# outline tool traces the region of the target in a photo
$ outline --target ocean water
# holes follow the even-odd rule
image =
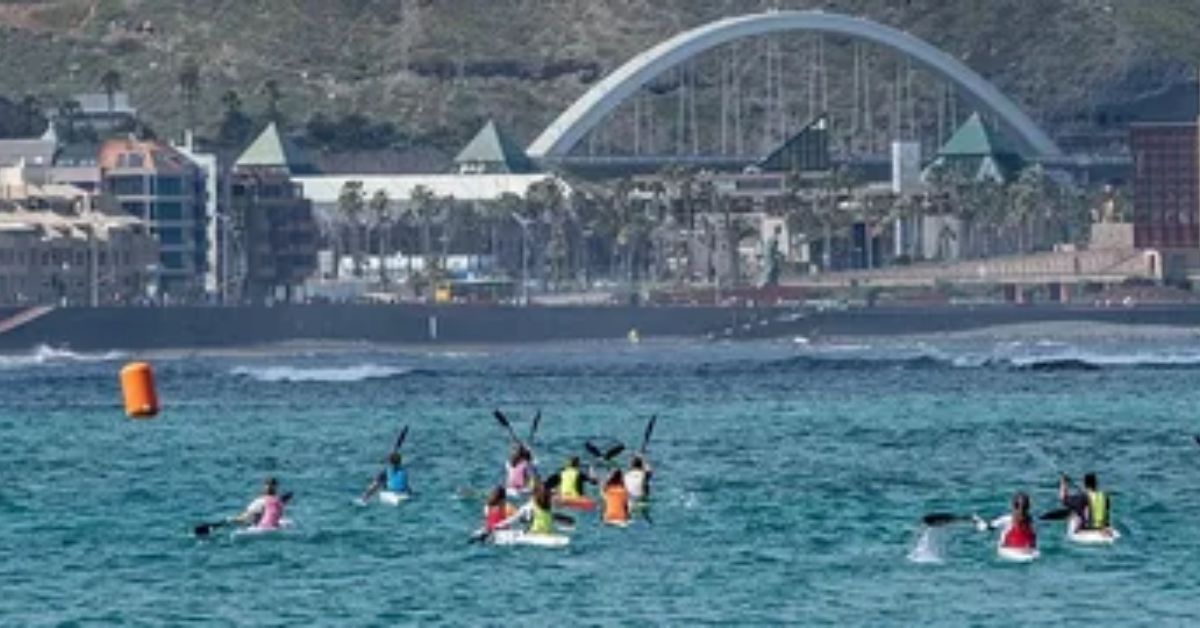
[[[1082,623],[1180,625],[1200,623],[1200,445],[1200,337],[1187,333],[1129,336],[1104,331],[1071,337],[1033,330],[1018,335],[733,344],[672,342],[563,344],[518,348],[407,351],[368,347],[300,347],[207,354],[169,353],[152,356],[165,411],[156,421],[128,422],[119,409],[115,373],[130,356],[45,350],[0,360],[0,625],[435,625],[681,625],[685,624],[992,625]],[[650,415],[659,417],[648,451],[657,472],[651,521],[616,531],[583,516],[567,550],[469,545],[468,534],[479,525],[480,503],[459,497],[463,488],[483,488],[497,481],[508,440],[490,413],[503,408],[524,435],[537,408],[544,413],[535,448],[542,467],[551,468],[591,439],[620,440],[635,449]],[[1113,516],[1126,537],[1110,549],[1069,546],[1059,522],[1039,526],[1043,557],[1031,566],[1000,563],[994,556],[994,538],[964,525],[922,531],[921,515],[939,511],[1000,515],[1014,489],[1030,491],[1036,511],[1051,510],[1058,472],[1096,471],[1113,496]],[[194,539],[192,525],[233,514],[252,498],[265,475],[275,475],[295,497],[288,510],[298,526],[273,537]],[[417,497],[399,508],[353,504],[404,424],[411,429],[404,449]]]

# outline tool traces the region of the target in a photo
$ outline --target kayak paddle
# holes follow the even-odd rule
[[[399,435],[395,442],[391,453],[394,453],[400,450],[407,436],[409,430],[409,426],[405,425]]]
[[[528,443],[532,446],[537,431],[540,423],[542,414],[540,409],[538,409],[533,420],[529,434]]]
[[[1196,435],[1195,437],[1194,435],[1194,439],[1198,446],[1199,444],[1200,446],[1200,435]]]
[[[603,458],[603,452],[596,446],[590,441],[586,441],[584,446],[585,450],[593,457],[599,459]]]
[[[524,444],[519,438],[515,432],[508,418],[497,408],[492,414],[500,425],[505,428],[514,442],[523,446]]]
[[[644,455],[650,439],[657,419],[657,415],[653,415],[649,421],[645,430],[642,443],[639,452]]]
[[[1067,508],[1062,508],[1043,513],[1039,518],[1044,521],[1059,521],[1068,519],[1072,515],[1072,511]]]
[[[921,521],[925,526],[932,527],[938,527],[954,523],[973,520],[973,516],[948,513],[933,513],[924,516]]]
[[[625,449],[625,444],[618,444],[608,450],[604,453],[603,457],[606,462],[611,461],[621,454]]]
[[[202,523],[195,526],[193,530],[195,536],[202,538],[209,536],[214,531],[220,528],[230,525],[235,522],[231,519],[227,519],[222,521],[207,523]],[[281,497],[281,501],[286,504],[293,498],[293,492],[288,492]]]

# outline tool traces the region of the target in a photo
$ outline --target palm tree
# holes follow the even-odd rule
[[[115,107],[115,95],[121,88],[122,78],[120,73],[114,69],[110,69],[101,76],[100,82],[107,96],[108,106],[108,110],[111,115],[114,111]]]
[[[365,204],[365,194],[362,181],[347,181],[341,189],[338,200],[338,213],[349,236],[349,243],[348,248],[354,264],[354,274],[356,278],[362,278],[364,274],[361,241],[362,218]],[[340,260],[335,259],[335,265]]]
[[[432,254],[432,227],[439,210],[436,197],[430,189],[421,184],[412,189],[410,196],[411,203],[408,209],[415,223],[419,224],[420,230],[421,252],[424,263],[423,273],[429,281],[433,282],[436,264]],[[410,263],[410,282],[413,281]]]
[[[378,239],[379,278],[382,286],[386,287],[388,282],[386,262],[391,253],[389,236],[392,225],[392,216],[389,197],[385,189],[380,188],[371,196],[368,209],[373,217]]]
[[[195,127],[195,108],[200,92],[200,68],[194,60],[189,59],[184,62],[179,74],[178,80],[185,107],[186,124],[189,130]]]

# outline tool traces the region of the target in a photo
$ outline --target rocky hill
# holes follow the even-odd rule
[[[55,104],[73,92],[101,90],[101,77],[113,70],[159,133],[174,133],[184,126],[188,109],[186,94],[193,94],[197,123],[214,135],[231,89],[239,94],[243,109],[253,117],[275,103],[286,118],[300,124],[319,112],[335,118],[352,111],[395,124],[397,141],[447,148],[459,144],[485,116],[495,116],[521,139],[529,139],[593,82],[641,50],[679,31],[722,16],[776,8],[815,8],[867,16],[925,38],[984,74],[1051,126],[1078,123],[1081,112],[1155,92],[1182,79],[1200,14],[1190,0],[1139,2],[1111,0],[907,0],[413,0],[0,0],[0,94],[17,103],[31,95]],[[196,79],[189,88],[180,81],[191,67]]]

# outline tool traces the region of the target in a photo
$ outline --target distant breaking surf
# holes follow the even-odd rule
[[[126,356],[120,352],[110,352],[90,354],[73,352],[67,349],[51,347],[46,345],[39,345],[31,352],[26,354],[0,355],[0,369],[26,368],[33,366],[61,364],[102,362],[119,360]]]
[[[321,367],[267,366],[261,367],[241,366],[233,368],[230,372],[232,375],[266,383],[300,383],[304,382],[347,383],[397,378],[414,372],[413,368],[387,366],[372,364],[361,364],[342,367]]]

